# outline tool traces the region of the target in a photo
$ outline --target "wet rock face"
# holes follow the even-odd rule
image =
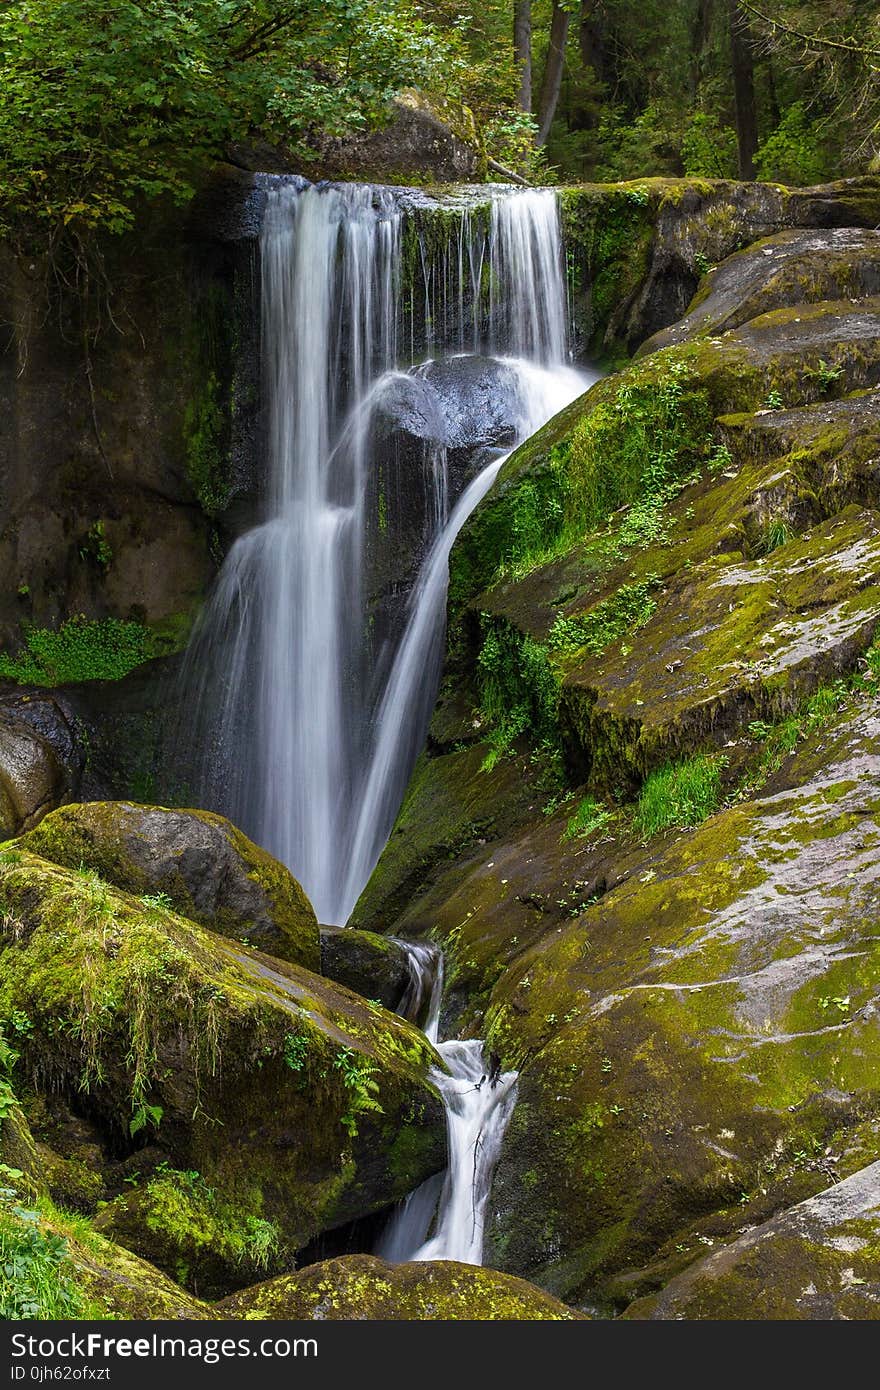
[[[763,1318],[786,1320],[830,1319],[875,1320],[880,1316],[880,1266],[877,1253],[880,1230],[880,1163],[873,1164],[820,1194],[747,1231],[723,1249],[696,1262],[669,1283],[659,1295],[636,1301],[623,1316],[636,1319],[704,1318],[742,1320],[755,1318],[757,1309]]]
[[[113,885],[135,895],[164,894],[171,906],[193,920],[275,956],[318,970],[320,961],[317,920],[300,885],[287,870],[221,816],[209,812],[167,809],[122,802],[82,803],[57,812],[21,841],[23,849],[71,869],[85,865]]]
[[[78,790],[84,759],[83,751],[72,721],[61,705],[49,696],[15,694],[0,698],[0,838],[7,838],[32,827],[50,810],[73,797]]]

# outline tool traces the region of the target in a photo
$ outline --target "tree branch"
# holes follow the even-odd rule
[[[852,42],[833,40],[817,34],[805,33],[777,19],[765,14],[747,0],[740,0],[740,7],[760,20],[774,32],[778,30],[808,45],[815,45],[833,49],[864,57],[873,57],[880,58],[880,49],[869,48]]]

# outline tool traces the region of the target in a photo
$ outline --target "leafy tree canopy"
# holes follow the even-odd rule
[[[219,156],[227,142],[258,132],[297,148],[315,129],[330,133],[357,130],[376,118],[396,90],[414,84],[455,87],[460,64],[455,30],[443,36],[401,0],[8,0],[0,4],[0,231],[77,228],[123,230],[131,225],[138,200],[168,194],[182,201],[192,194],[194,173],[206,159]]]

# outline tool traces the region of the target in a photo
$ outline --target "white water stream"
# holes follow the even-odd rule
[[[424,302],[418,335],[411,294],[408,327],[400,296],[405,203],[389,189],[267,180],[267,209],[261,241],[263,361],[269,488],[267,519],[233,544],[191,644],[188,662],[190,693],[207,733],[201,803],[219,809],[288,866],[303,885],[322,924],[345,925],[382,852],[425,737],[441,674],[449,556],[457,534],[494,481],[505,459],[496,457],[452,496],[445,447],[425,447],[424,556],[389,650],[371,650],[364,558],[378,523],[365,504],[378,466],[372,430],[375,411],[401,390],[430,392],[429,363],[404,370],[397,341],[423,342],[433,358],[451,350],[491,355],[511,394],[509,430],[520,443],[596,379],[567,365],[567,311],[556,198],[549,190],[495,192],[488,223],[461,211],[458,236],[430,255],[431,238],[419,241]],[[479,1040],[438,1043],[449,1071],[432,1074],[447,1110],[449,1169],[409,1197],[382,1242],[387,1258],[481,1260],[484,1220],[494,1166],[515,1098],[517,1076],[487,1065]],[[408,944],[415,999],[420,970],[436,995],[424,1027],[436,1042],[442,976],[430,948]]]

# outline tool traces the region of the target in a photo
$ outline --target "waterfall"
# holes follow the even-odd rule
[[[392,1263],[444,1259],[476,1264],[482,1263],[483,1232],[492,1178],[506,1129],[516,1101],[517,1073],[502,1073],[495,1059],[485,1059],[482,1042],[474,1039],[437,1042],[443,980],[442,957],[435,949],[420,943],[401,942],[407,949],[411,982],[397,1011],[416,1023],[427,1008],[426,1034],[434,1043],[448,1070],[432,1069],[431,1078],[442,1096],[446,1114],[448,1162],[446,1174],[429,1178],[401,1202],[377,1245],[376,1254]]]
[[[461,212],[457,233],[435,250],[432,237],[419,233],[417,276],[407,304],[402,303],[402,244],[414,216],[403,193],[357,185],[310,186],[300,180],[266,179],[267,209],[261,238],[263,367],[269,483],[267,519],[233,544],[189,648],[186,679],[206,735],[200,802],[223,812],[293,870],[326,925],[346,923],[389,835],[415,759],[423,744],[440,676],[449,554],[457,533],[502,466],[498,448],[476,478],[453,481],[441,432],[448,426],[428,363],[408,368],[400,359],[400,342],[447,346],[491,354],[511,396],[510,431],[518,443],[587,387],[590,379],[566,365],[566,304],[555,194],[548,191],[492,191],[488,218]],[[373,437],[376,414],[399,391],[415,392],[439,439],[424,445],[423,560],[404,607],[393,607],[391,632],[374,645],[369,630],[364,571],[376,524],[367,503],[379,467]]]

